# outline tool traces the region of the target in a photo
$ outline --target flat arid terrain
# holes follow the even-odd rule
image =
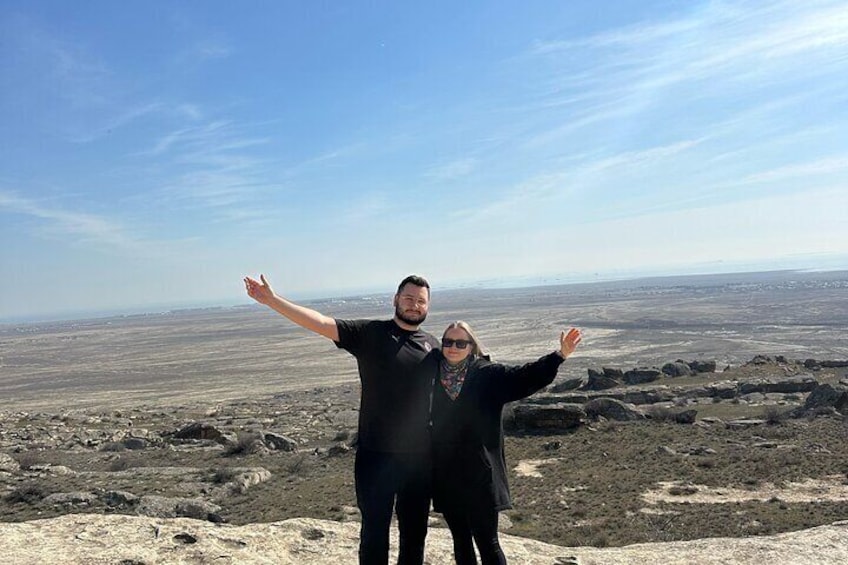
[[[503,514],[503,532],[562,546],[618,547],[636,543],[770,535],[822,526],[848,518],[848,272],[774,272],[668,278],[517,289],[435,291],[426,329],[438,335],[448,322],[462,318],[472,325],[498,361],[516,364],[554,350],[559,330],[572,325],[584,330],[584,341],[548,390],[509,408],[505,422],[507,455],[515,508]],[[347,523],[357,519],[352,481],[359,387],[354,360],[331,343],[294,326],[278,315],[255,304],[78,321],[0,326],[0,522],[18,522],[84,513],[196,519],[239,526],[305,517]],[[314,301],[310,305],[335,317],[366,318],[391,316],[391,295]]]

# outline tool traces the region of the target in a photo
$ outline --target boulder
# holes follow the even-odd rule
[[[821,367],[819,363],[816,359],[809,358],[804,361],[804,367],[811,370],[816,370],[816,371],[821,369]]]
[[[847,406],[848,408],[848,389],[840,385],[835,386],[828,384],[822,384],[815,388],[808,396],[803,407],[804,411],[809,412],[816,411],[822,408],[833,408],[837,411],[844,414]]]
[[[713,373],[716,371],[717,365],[715,360],[707,361],[699,360],[695,360],[688,363],[691,370],[695,373]]]
[[[516,427],[524,430],[569,429],[577,428],[586,419],[586,411],[579,404],[562,404],[540,405],[523,404],[514,407],[514,422]]]
[[[173,437],[177,439],[200,440],[209,440],[224,444],[229,443],[228,439],[223,432],[213,425],[205,422],[194,422],[185,426],[173,434]]]
[[[696,420],[697,410],[691,409],[674,414],[673,418],[676,423],[683,424],[693,424]]]
[[[709,392],[710,397],[723,399],[731,399],[736,397],[738,392],[737,385],[735,382],[723,381],[716,383],[712,383],[706,387]]]
[[[259,467],[260,468],[242,469],[237,470],[235,475],[230,482],[236,492],[242,493],[246,492],[252,486],[266,482],[271,478],[272,474],[266,469]],[[214,513],[219,510],[212,510],[208,513]]]
[[[623,378],[624,382],[629,385],[637,385],[655,381],[663,374],[658,368],[647,368],[643,367],[641,368],[636,368],[625,372]]]
[[[661,372],[670,377],[677,377],[692,376],[693,371],[689,364],[678,359],[677,361],[664,364],[661,369]]]
[[[297,447],[297,443],[292,439],[286,436],[275,433],[273,432],[267,431],[263,433],[263,439],[265,443],[270,449],[275,450],[289,452],[296,451]]]
[[[633,406],[612,398],[597,398],[585,403],[584,408],[587,416],[594,419],[601,417],[611,420],[622,421],[632,421],[641,420],[646,418],[645,414]]]
[[[637,405],[655,404],[662,402],[673,402],[677,397],[671,389],[664,388],[660,388],[633,390],[629,390],[624,393],[620,399],[624,402]]]
[[[588,380],[584,388],[587,390],[599,391],[617,387],[621,385],[621,382],[607,375],[605,369],[605,374],[601,375],[589,376]]]
[[[549,387],[548,391],[553,393],[557,393],[575,390],[583,386],[586,381],[583,378],[577,377],[575,378],[567,379],[554,384]]]
[[[622,380],[624,373],[621,369],[615,368],[603,367],[602,370],[603,373],[606,377],[618,380]]]

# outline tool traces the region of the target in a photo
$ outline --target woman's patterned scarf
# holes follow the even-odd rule
[[[445,391],[452,400],[456,400],[458,398],[466,376],[469,363],[471,356],[468,356],[461,362],[455,365],[449,364],[445,358],[441,359],[440,381]]]

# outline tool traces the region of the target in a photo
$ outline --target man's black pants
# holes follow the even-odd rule
[[[360,565],[388,565],[389,533],[393,508],[397,514],[400,543],[398,565],[422,565],[430,504],[431,465],[429,453],[388,453],[372,451],[360,447],[356,452],[355,477],[357,503],[362,516],[359,555]]]

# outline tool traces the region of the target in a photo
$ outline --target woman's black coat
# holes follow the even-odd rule
[[[432,413],[433,427],[432,431],[434,475],[433,496],[434,507],[439,513],[454,510],[473,511],[477,508],[493,508],[500,510],[511,508],[511,504],[504,453],[504,441],[502,423],[502,411],[505,403],[530,396],[553,381],[563,358],[555,352],[522,366],[509,366],[493,363],[478,357],[471,360],[461,391],[456,400],[451,400],[438,380],[434,386]]]

